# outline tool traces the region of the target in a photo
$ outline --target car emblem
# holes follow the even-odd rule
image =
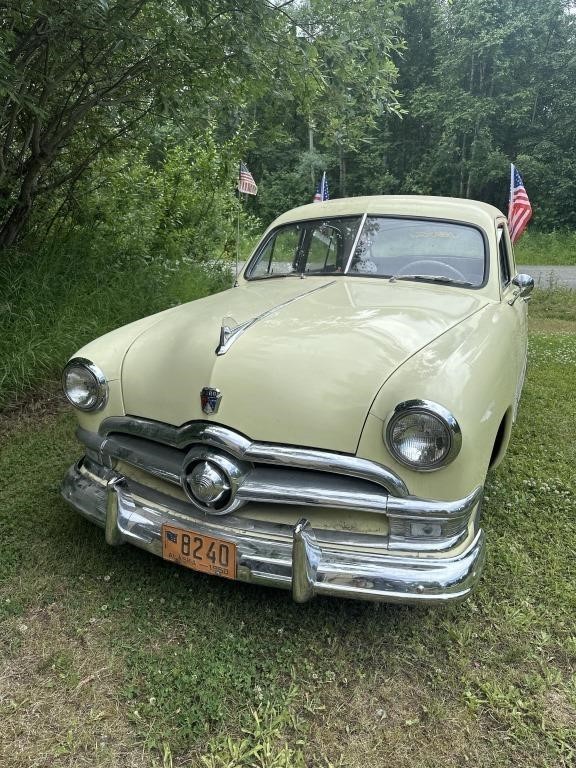
[[[208,387],[204,387],[200,392],[201,405],[203,412],[207,414],[213,414],[217,412],[219,407],[222,396],[219,389]]]

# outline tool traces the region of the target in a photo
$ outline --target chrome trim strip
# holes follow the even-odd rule
[[[190,512],[187,505],[172,499],[157,500],[159,495],[124,480],[119,474],[100,468],[97,475],[86,471],[81,462],[70,468],[63,482],[62,494],[66,501],[90,520],[106,529],[108,536],[116,543],[121,541],[133,544],[158,556],[162,555],[161,531],[163,523],[191,528],[201,534],[219,537],[236,543],[238,556],[238,580],[288,589],[292,587],[295,600],[306,600],[317,594],[381,601],[409,603],[441,603],[464,599],[477,584],[484,559],[484,534],[480,529],[463,552],[453,557],[429,557],[386,552],[368,553],[351,540],[349,550],[332,546],[325,535],[333,532],[315,531],[303,519],[294,527],[232,518],[209,518]]]
[[[355,239],[351,248],[350,253],[344,272],[344,274],[348,274],[351,264],[353,258],[366,222],[369,213],[364,213],[361,219]]]
[[[408,488],[400,477],[384,466],[371,461],[353,456],[331,453],[326,451],[261,443],[252,443],[245,453],[245,457],[252,461],[291,467],[295,467],[356,477],[360,479],[368,480],[384,487],[394,496],[403,497],[408,496]]]
[[[313,476],[308,478],[305,473],[294,473],[294,482],[282,472],[256,469],[246,479],[237,491],[237,497],[247,502],[272,503],[290,505],[302,505],[314,507],[326,507],[336,509],[348,509],[352,511],[365,511],[380,514],[386,514],[388,494],[359,490],[345,478],[333,478],[340,481],[329,487],[324,486]]]
[[[180,449],[188,447],[191,443],[201,443],[226,450],[236,456],[242,456],[245,450],[251,445],[251,441],[236,432],[209,422],[194,422],[178,427],[137,417],[124,416],[126,417],[110,417],[102,421],[99,428],[99,433],[103,438],[114,432],[119,432],[165,444]]]
[[[128,437],[121,441],[111,437],[101,440],[100,446],[97,450],[103,464],[111,468],[115,466],[118,460],[123,461],[142,469],[163,480],[175,484],[180,484],[184,456],[178,454],[174,455],[173,450],[161,444],[147,443],[135,438]],[[77,432],[79,439],[83,442],[84,435]]]
[[[297,468],[301,468],[351,476],[370,481],[381,486],[394,496],[403,497],[408,496],[408,488],[400,477],[384,466],[358,457],[314,449],[302,448],[265,443],[252,442],[247,438],[225,427],[205,422],[194,422],[180,427],[176,427],[135,417],[111,417],[102,421],[98,433],[105,438],[112,433],[117,432],[143,438],[174,447],[182,449],[194,443],[200,443],[224,450],[242,460]],[[100,450],[104,453],[110,453],[109,447],[104,442]],[[77,431],[80,441],[87,443],[83,438],[83,431]]]
[[[215,351],[217,356],[224,355],[238,338],[248,329],[261,320],[273,314],[290,304],[315,292],[333,285],[337,281],[330,281],[330,282],[311,289],[299,295],[279,304],[259,315],[233,328],[222,325],[219,344]]]
[[[483,487],[479,486],[467,496],[457,501],[444,501],[428,500],[412,496],[405,499],[396,499],[388,496],[387,512],[391,517],[396,515],[401,516],[411,515],[428,519],[453,519],[468,516],[473,508],[480,501],[483,491]]]

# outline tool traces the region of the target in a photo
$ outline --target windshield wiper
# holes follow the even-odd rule
[[[408,275],[394,275],[390,277],[390,282],[393,282],[401,280],[411,280],[429,282],[434,282],[442,284],[472,287],[474,284],[470,282],[437,275],[416,274]]]
[[[250,280],[263,280],[280,278],[284,278],[289,276],[293,276],[300,277],[302,273],[292,272],[288,272],[284,273],[267,273],[262,275],[254,276],[249,277]]]

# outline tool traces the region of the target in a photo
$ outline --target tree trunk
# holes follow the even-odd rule
[[[346,160],[343,149],[341,146],[339,149],[339,171],[340,193],[340,197],[346,197],[347,192],[346,167]]]
[[[311,120],[309,120],[308,129],[309,146],[309,150],[311,157],[314,150],[314,130],[313,125]],[[315,165],[311,164],[311,177],[312,185],[314,188],[315,182],[315,173],[314,166]]]
[[[26,171],[20,187],[18,198],[8,216],[0,228],[0,248],[5,248],[13,245],[26,224],[30,216],[35,195],[38,178],[42,168],[42,161],[37,159],[30,163]]]

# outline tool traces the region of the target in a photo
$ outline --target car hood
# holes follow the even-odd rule
[[[330,277],[301,279],[292,278],[257,281],[171,310],[135,339],[125,356],[121,376],[125,413],[179,426],[191,420],[209,420],[233,428],[255,440],[322,448],[354,454],[371,404],[382,385],[399,366],[432,341],[488,303],[480,293],[453,287],[358,278]],[[229,326],[259,318],[238,335],[224,354],[216,355],[223,318]],[[217,387],[222,396],[218,413],[207,416],[201,409],[200,393],[203,387]]]

